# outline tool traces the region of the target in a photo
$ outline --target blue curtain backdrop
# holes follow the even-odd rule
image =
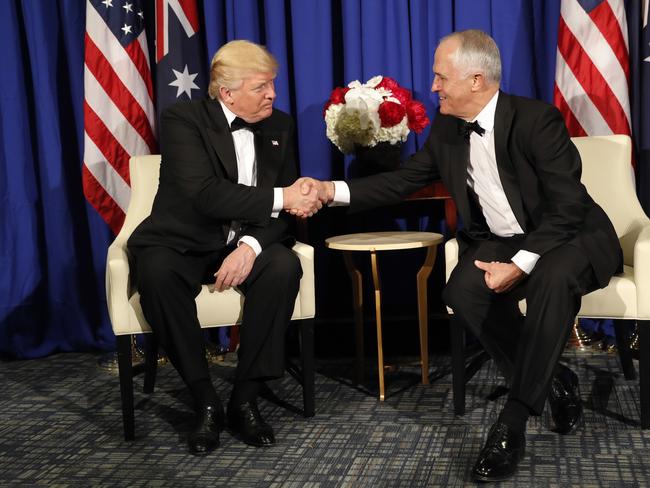
[[[102,220],[84,200],[81,185],[83,142],[83,56],[85,2],[80,0],[5,0],[0,3],[0,168],[1,221],[0,253],[0,355],[23,358],[43,356],[53,352],[113,348],[114,341],[107,315],[104,294],[104,257],[112,236]],[[202,3],[207,50],[210,55],[227,40],[245,38],[267,45],[282,65],[277,79],[278,107],[292,113],[297,121],[299,155],[303,173],[325,179],[344,174],[344,161],[325,137],[322,108],[332,88],[354,79],[366,80],[376,74],[391,76],[414,91],[415,97],[425,103],[430,117],[435,114],[435,99],[430,93],[432,56],[439,37],[458,29],[481,28],[494,36],[502,50],[504,90],[551,101],[555,66],[556,38],[560,0],[313,0],[308,2],[283,0],[212,0]],[[425,134],[410,139],[406,150],[411,152],[424,141]]]

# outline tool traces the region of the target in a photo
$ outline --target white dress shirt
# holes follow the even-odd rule
[[[256,186],[257,182],[257,164],[254,141],[254,135],[252,131],[246,128],[242,128],[231,133],[233,140],[237,162],[238,176],[238,183],[249,186]],[[282,188],[274,188],[274,199],[271,217],[277,218],[280,212],[283,208],[283,193]],[[258,240],[250,235],[243,235],[238,240],[237,245],[244,243],[248,244],[258,256],[262,250]],[[223,102],[219,101],[230,127],[236,116]],[[235,237],[237,229],[233,226],[230,230],[227,239],[227,244],[231,243]]]
[[[468,168],[467,184],[472,188],[478,199],[478,203],[486,220],[488,227],[493,234],[503,237],[509,237],[519,234],[523,234],[523,230],[517,221],[504,191],[498,172],[495,149],[494,136],[494,120],[499,91],[493,97],[472,122],[476,120],[485,131],[482,136],[473,131],[470,136],[470,162]],[[528,274],[532,271],[540,256],[529,251],[521,250],[510,259],[515,265]],[[349,205],[350,199],[350,191],[348,185],[342,181],[335,181],[335,195],[332,205]]]

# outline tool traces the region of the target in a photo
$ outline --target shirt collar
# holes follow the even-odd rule
[[[229,109],[220,99],[219,102],[226,117],[229,127],[232,123],[232,121],[238,116],[231,111]]]
[[[487,132],[491,132],[494,127],[494,122],[497,103],[499,92],[498,90],[486,105],[479,113],[474,120],[478,122],[481,127]]]

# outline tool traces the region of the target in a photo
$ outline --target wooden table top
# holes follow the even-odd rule
[[[368,232],[335,236],[326,239],[325,242],[326,247],[333,249],[349,251],[378,251],[408,249],[428,247],[436,245],[443,241],[443,236],[437,233],[409,231],[386,231],[382,232]]]

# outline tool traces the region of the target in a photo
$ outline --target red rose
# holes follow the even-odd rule
[[[384,101],[379,106],[378,113],[381,123],[381,127],[391,127],[396,125],[401,122],[404,117],[406,112],[403,106],[397,103],[390,101]]]
[[[375,88],[384,88],[391,91],[394,97],[399,100],[402,105],[406,106],[412,97],[410,91],[402,87],[393,79],[389,77],[383,77],[381,82]]]
[[[408,125],[410,129],[420,134],[424,128],[430,123],[428,116],[427,118],[426,110],[424,106],[421,102],[415,101],[410,101],[406,107],[406,112],[408,120]]]
[[[345,103],[345,94],[351,89],[348,87],[336,87],[332,92],[328,101],[325,105],[323,112],[323,116],[325,116],[325,113],[329,107],[333,104],[338,104]]]

